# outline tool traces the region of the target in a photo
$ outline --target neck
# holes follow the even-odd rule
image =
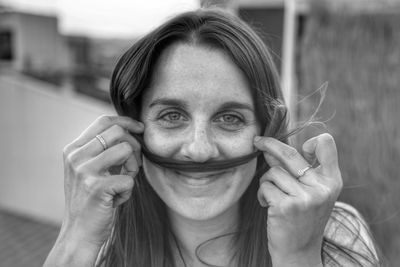
[[[233,252],[232,240],[235,235],[225,235],[237,231],[238,220],[239,216],[239,206],[237,202],[235,205],[228,210],[214,218],[206,220],[193,220],[182,216],[170,210],[169,211],[169,215],[171,222],[172,230],[175,235],[186,264],[189,264],[186,266],[203,266],[199,259],[206,261],[208,263],[218,265],[227,265],[232,258]],[[177,250],[175,255],[177,255],[177,262],[181,262],[180,256],[178,250]],[[209,242],[205,242],[217,237],[221,237]]]

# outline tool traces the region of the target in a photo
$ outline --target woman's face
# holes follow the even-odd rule
[[[248,83],[244,75],[228,56],[219,50],[183,44],[175,44],[166,49],[162,54],[154,71],[152,83],[143,96],[142,102],[141,121],[145,124],[144,141],[149,150],[160,156],[181,160],[201,162],[230,159],[254,152],[253,137],[260,134],[260,127],[256,120],[255,108]],[[186,172],[167,169],[154,164],[144,158],[143,165],[147,179],[157,193],[171,211],[189,219],[202,220],[211,219],[234,207],[248,186],[255,172],[256,166],[256,159],[238,167],[212,172]]]

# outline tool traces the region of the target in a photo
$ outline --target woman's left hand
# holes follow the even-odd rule
[[[258,192],[258,198],[262,207],[268,207],[268,248],[274,266],[322,266],[321,251],[324,230],[335,202],[340,193],[342,186],[342,179],[338,164],[336,145],[331,135],[323,134],[310,139],[303,144],[303,157],[296,149],[273,138],[267,137],[255,138],[255,146],[264,153],[264,157],[271,168],[260,178],[260,186]],[[310,162],[316,161],[320,164],[316,168],[310,168]],[[302,174],[302,170],[307,170]]]

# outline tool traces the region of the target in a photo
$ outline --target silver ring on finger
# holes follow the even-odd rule
[[[103,137],[99,134],[97,136],[96,134],[96,139],[100,142],[103,148],[103,151],[105,151],[108,147],[107,143]]]
[[[298,179],[305,175],[306,172],[312,168],[312,166],[308,165],[308,166],[302,169],[298,170],[297,175],[298,175],[297,177]]]

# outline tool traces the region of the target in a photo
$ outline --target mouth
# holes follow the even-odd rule
[[[174,171],[176,174],[190,178],[197,179],[206,179],[221,175],[222,174],[228,172],[225,170],[221,171],[203,172],[192,172],[178,171]]]
[[[175,176],[184,183],[193,186],[202,186],[207,185],[213,182],[228,172],[229,171],[225,170],[223,171],[203,172],[189,172],[175,171],[173,172],[177,175]]]

